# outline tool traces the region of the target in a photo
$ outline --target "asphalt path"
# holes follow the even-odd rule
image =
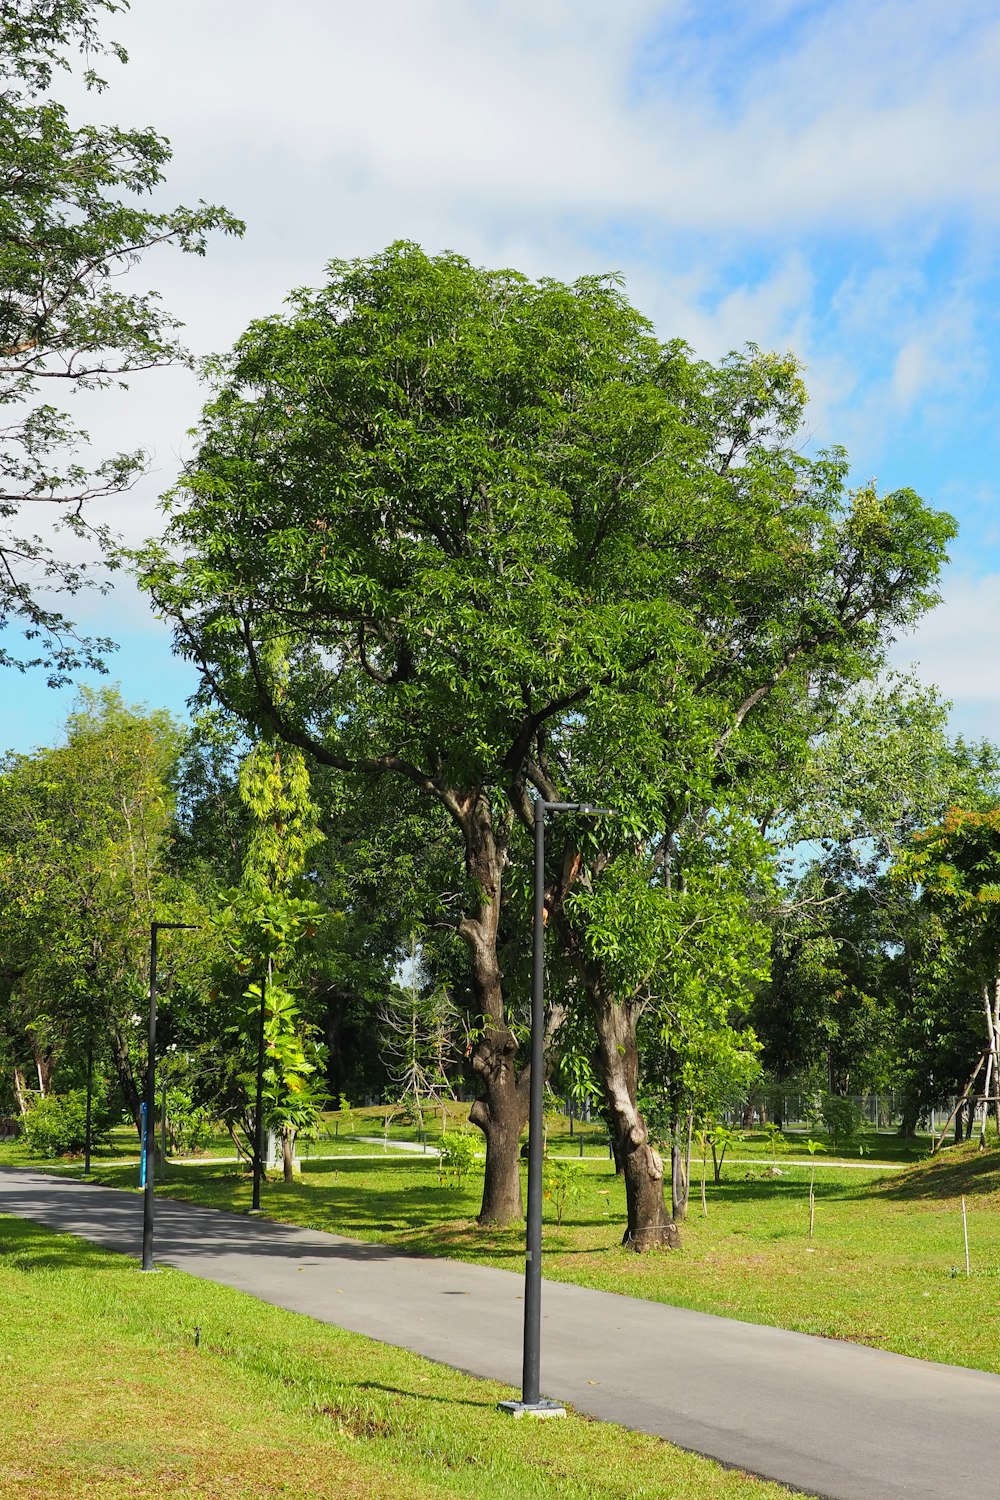
[[[660,1435],[683,1447],[831,1500],[996,1500],[1000,1486],[1000,1377],[547,1280],[543,1289],[542,1391],[594,1417]],[[381,1246],[162,1199],[156,1207],[156,1262],[233,1287],[273,1304],[382,1340],[471,1373],[518,1386],[521,1380],[522,1275],[456,1261],[404,1255]],[[142,1199],[134,1194],[14,1168],[0,1168],[0,1211],[80,1236],[105,1248],[138,1257],[141,1252]]]

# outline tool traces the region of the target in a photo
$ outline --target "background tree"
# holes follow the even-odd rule
[[[58,748],[5,757],[0,774],[0,941],[5,987],[0,1023],[21,1102],[28,1059],[40,1094],[79,1082],[88,1044],[110,1059],[124,1103],[140,1129],[142,1032],[131,1017],[145,1012],[150,922],[160,902],[180,894],[164,873],[172,816],[172,774],[181,738],[168,714],[128,708],[114,691],[84,692],[67,725],[66,743]]]
[[[409,977],[396,983],[378,1011],[378,1025],[382,1052],[393,1088],[402,1103],[413,1110],[420,1130],[424,1129],[424,1110],[436,1101],[455,1098],[451,1078],[460,1069],[459,1016],[446,991],[420,984],[420,974],[411,969]]]
[[[1000,808],[980,813],[952,807],[940,825],[919,833],[895,867],[896,878],[911,882],[919,892],[919,901],[931,918],[925,953],[934,959],[939,974],[950,978],[957,999],[975,996],[981,1022],[980,1053],[985,1056],[981,1141],[985,1141],[985,1120],[991,1103],[1000,1139]]]
[[[247,1151],[256,1134],[256,1067],[262,999],[264,1007],[264,1124],[280,1136],[285,1179],[292,1179],[295,1134],[315,1129],[324,1100],[324,1051],[308,1007],[309,989],[303,946],[326,916],[308,881],[311,851],[321,839],[304,759],[299,751],[262,740],[243,761],[239,778],[240,795],[249,816],[241,884],[221,895],[218,908],[204,917],[221,951],[215,963],[216,979],[201,1015],[200,1077],[202,1090],[234,1134],[241,1129]],[[191,1007],[185,1024],[200,1026]]]
[[[41,536],[20,531],[20,516],[26,504],[41,506],[56,525],[105,549],[112,540],[106,526],[89,518],[86,502],[125,489],[142,469],[142,453],[117,454],[89,469],[79,456],[88,439],[43,391],[101,387],[141,370],[187,358],[177,339],[178,324],[159,305],[155,294],[124,291],[120,278],[150,247],[166,243],[202,255],[209,231],[242,232],[242,225],[224,210],[204,204],[163,213],[141,208],[138,201],[160,184],[170,153],[168,143],[153,131],[76,124],[51,92],[57,71],[70,69],[74,51],[85,57],[84,81],[91,90],[104,87],[89,61],[103,52],[125,63],[126,53],[114,43],[102,43],[97,27],[104,13],[125,9],[125,0],[0,0],[0,404],[7,417],[0,429],[0,627],[19,623],[30,646],[27,657],[0,647],[0,665],[45,665],[55,683],[78,665],[96,665],[108,641],[82,641],[46,598],[54,590],[74,592],[88,580],[85,565],[53,550]]]

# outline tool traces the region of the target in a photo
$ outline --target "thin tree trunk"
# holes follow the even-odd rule
[[[126,1043],[117,1024],[112,1022],[110,1030],[111,1051],[119,1084],[127,1108],[132,1118],[140,1140],[142,1140],[142,1129],[141,1108],[142,1098],[133,1073],[131,1060]]]
[[[991,1000],[988,987],[984,984],[982,994],[986,1024],[988,1046],[989,1050],[987,1060],[983,1100],[980,1118],[980,1149],[985,1148],[986,1124],[989,1111],[989,1104],[992,1087],[996,1054],[996,1035]]]
[[[693,1112],[688,1110],[685,1117],[686,1127],[683,1144],[677,1139],[679,1129],[683,1128],[679,1123],[674,1133],[671,1150],[672,1218],[679,1223],[686,1219],[689,1199],[691,1143],[693,1127]]]
[[[54,1068],[54,1061],[51,1054],[42,1052],[33,1040],[32,1048],[38,1081],[40,1097],[45,1098],[51,1093]]]
[[[28,1114],[29,1099],[26,1081],[23,1071],[18,1065],[13,1069],[14,1083],[14,1092],[19,1111],[23,1119]]]
[[[283,1179],[286,1184],[294,1181],[294,1153],[295,1131],[294,1127],[284,1127],[280,1134],[282,1153]]]

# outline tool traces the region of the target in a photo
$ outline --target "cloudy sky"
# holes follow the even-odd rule
[[[955,702],[955,727],[1000,738],[1000,473],[998,469],[1000,150],[1000,11],[976,0],[713,0],[349,0],[139,0],[105,27],[129,49],[129,67],[106,64],[112,87],[80,103],[80,116],[159,129],[175,151],[162,203],[220,201],[248,222],[243,241],[218,241],[204,260],[164,252],[144,263],[143,278],[186,323],[188,343],[199,354],[227,347],[252,317],[277,310],[290,287],[319,284],[327,259],[370,254],[398,237],[460,252],[479,263],[567,279],[593,271],[621,271],[630,296],[666,336],[681,336],[709,358],[749,341],[798,354],[812,394],[808,440],[847,446],[856,479],[914,488],[961,522],[942,605],[897,653]],[[106,515],[136,541],[157,528],[156,498],[174,479],[202,398],[195,378],[173,370],[138,378],[131,392],[86,403],[85,418],[98,449],[143,446],[151,455],[147,478]],[[84,627],[122,642],[110,668],[129,698],[181,708],[194,680],[127,583],[109,597],[76,603]],[[7,676],[4,743],[21,749],[51,739],[73,694],[48,691],[39,678]]]

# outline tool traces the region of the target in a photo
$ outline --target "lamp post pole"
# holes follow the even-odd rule
[[[261,1210],[260,1197],[261,1193],[263,1138],[262,1109],[263,1099],[263,1074],[265,1043],[265,1023],[267,968],[266,963],[261,972],[260,983],[260,998],[254,1126],[254,1148],[252,1212],[258,1214]]]
[[[540,1397],[540,1339],[541,1303],[544,1050],[545,817],[550,813],[573,812],[593,816],[614,816],[614,810],[583,804],[538,800],[534,803],[534,863],[528,1167],[522,1389],[521,1401],[500,1402],[501,1409],[514,1416],[565,1416],[565,1407]]]
[[[93,1038],[92,1034],[88,1037],[85,1131],[85,1149],[84,1176],[90,1177],[91,1169],[92,1121],[93,1058]]]
[[[194,924],[153,921],[150,926],[149,1005],[147,1065],[143,1141],[145,1172],[143,1207],[142,1271],[153,1271],[154,1193],[155,1072],[157,1016],[157,941],[160,930],[194,930]]]

